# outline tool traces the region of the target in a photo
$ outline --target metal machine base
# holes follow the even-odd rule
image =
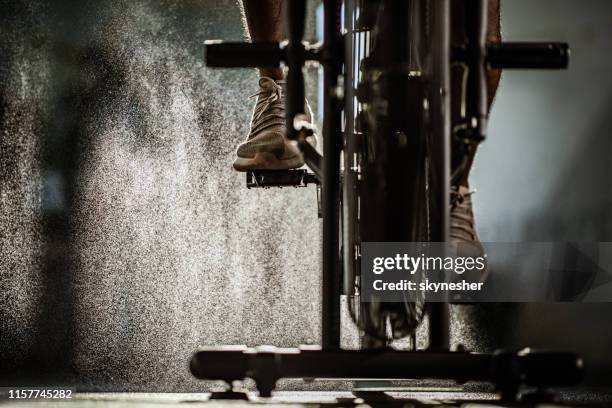
[[[204,349],[194,354],[190,364],[191,373],[197,378],[205,380],[222,380],[228,383],[249,377],[254,380],[262,397],[269,397],[279,379],[284,378],[367,379],[439,379],[454,380],[458,382],[477,381],[493,383],[504,400],[516,400],[522,385],[542,389],[552,386],[575,385],[582,377],[582,361],[576,354],[557,352],[536,352],[526,349],[518,352],[500,351],[490,354],[479,354],[460,351],[454,352],[375,350],[342,350],[328,351],[309,348],[283,349],[267,346],[251,349],[239,346],[231,347],[226,346],[220,348]]]

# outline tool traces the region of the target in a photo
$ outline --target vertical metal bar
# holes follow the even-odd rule
[[[287,34],[288,42],[285,53],[288,70],[286,78],[286,85],[287,89],[285,102],[286,112],[286,121],[287,135],[289,139],[297,139],[298,131],[294,125],[294,120],[297,115],[304,113],[304,79],[303,75],[304,55],[302,41],[304,37],[306,5],[305,0],[286,0],[284,4],[285,22],[285,30]]]
[[[355,277],[354,269],[355,265],[354,254],[355,249],[354,205],[348,205],[355,198],[352,189],[356,181],[355,173],[352,169],[352,165],[354,150],[354,105],[353,101],[354,95],[354,60],[356,43],[354,31],[355,23],[355,9],[354,0],[344,0],[344,7],[345,53],[344,58],[346,62],[344,72],[344,95],[345,99],[344,110],[344,137],[346,145],[344,152],[344,174],[345,186],[351,186],[342,190],[343,198],[343,209],[342,213],[343,219],[342,227],[343,267],[342,275],[343,281],[343,294],[352,295],[354,291]]]
[[[336,0],[324,0],[324,45],[330,57],[324,65],[324,121],[323,126],[324,152],[322,194],[323,204],[323,237],[322,316],[322,349],[331,350],[340,348],[340,301],[339,244],[339,185],[341,129],[340,110],[340,102],[336,94],[342,58],[339,40],[340,3]]]
[[[468,75],[466,87],[466,116],[467,124],[471,138],[477,141],[485,140],[488,114],[488,102],[485,61],[486,57],[486,38],[488,14],[488,0],[469,0],[465,2],[465,26],[466,30],[468,58],[467,64],[468,68]]]
[[[450,323],[449,306],[447,303],[431,303],[429,311],[429,346],[429,350],[434,350],[438,351],[443,350],[448,350],[450,346],[450,332],[449,327]]]
[[[435,242],[442,242],[447,241],[449,234],[449,214],[448,205],[450,186],[450,60],[450,0],[439,0],[432,3],[433,26],[435,31],[432,50],[433,55],[433,83],[439,83],[439,88],[433,89],[430,94],[432,98],[440,98],[436,103],[432,103],[432,116],[434,121],[433,136],[439,138],[435,144],[437,150],[432,153],[432,171],[435,177],[431,192],[433,203],[440,203],[433,210],[437,212],[431,217],[438,221],[431,227],[431,240]],[[432,303],[429,310],[429,349],[448,349],[450,341],[449,336],[449,306],[444,303]]]

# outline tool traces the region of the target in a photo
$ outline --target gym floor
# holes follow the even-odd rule
[[[493,393],[475,392],[421,390],[409,392],[405,391],[368,392],[308,391],[277,391],[271,399],[259,399],[255,393],[248,394],[249,401],[214,399],[207,393],[77,393],[71,400],[53,401],[35,401],[4,402],[1,406],[30,407],[84,407],[133,408],[157,406],[164,407],[237,407],[259,405],[285,407],[306,407],[327,406],[360,407],[377,406],[415,408],[421,407],[476,408],[536,407],[543,408],[580,407],[609,407],[612,402],[612,393],[606,396],[600,392],[586,391],[559,394],[557,398],[560,402],[529,402],[509,404],[501,403]]]

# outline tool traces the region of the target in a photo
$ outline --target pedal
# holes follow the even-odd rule
[[[275,170],[249,171],[246,176],[247,180],[246,179],[247,188],[259,188],[282,187],[305,187],[311,184],[320,185],[318,178],[313,174],[304,169],[297,169],[295,170]]]

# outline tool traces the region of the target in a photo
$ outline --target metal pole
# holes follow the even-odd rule
[[[321,345],[324,350],[334,350],[340,348],[340,286],[339,253],[340,249],[339,240],[339,184],[341,131],[340,110],[340,102],[336,94],[341,63],[335,58],[342,58],[339,42],[340,7],[338,0],[324,0],[324,46],[328,57],[324,62],[324,98],[323,149],[324,153],[322,190],[323,224],[322,254],[323,258],[322,291],[322,340]]]
[[[450,187],[450,61],[450,0],[441,0],[434,3],[433,17],[435,30],[432,50],[433,56],[434,82],[437,88],[431,90],[431,97],[440,99],[432,105],[433,109],[432,116],[434,120],[434,137],[440,138],[435,145],[437,149],[433,153],[432,166],[436,178],[432,193],[434,203],[441,203],[433,209],[438,212],[434,216],[437,221],[436,228],[432,229],[432,242],[443,242],[448,240],[449,232],[449,213],[448,206]],[[449,308],[447,303],[432,303],[429,310],[429,349],[444,350],[449,348]]]

